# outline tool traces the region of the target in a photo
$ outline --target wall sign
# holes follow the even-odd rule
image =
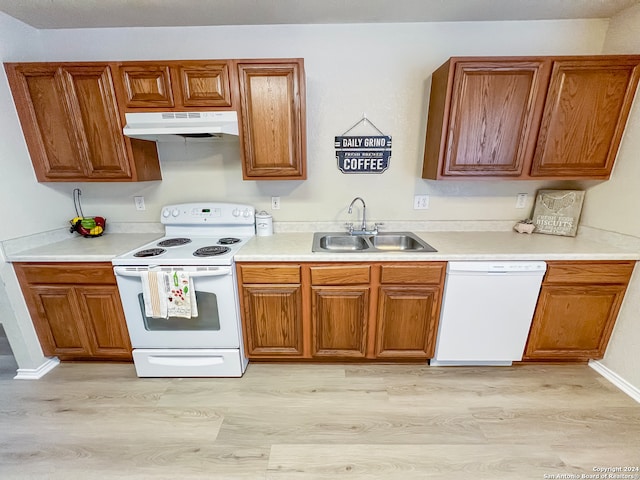
[[[576,236],[577,232],[579,219],[585,194],[585,191],[571,190],[538,190],[533,215],[533,222],[535,225],[534,233],[539,233],[566,236]]]
[[[383,173],[389,166],[391,155],[391,149],[392,143],[391,136],[385,135],[363,116],[363,119],[358,122],[341,136],[335,136],[335,146],[337,163],[340,171],[345,174],[360,173]],[[349,136],[345,135],[358,125],[367,122],[381,135],[359,136]]]

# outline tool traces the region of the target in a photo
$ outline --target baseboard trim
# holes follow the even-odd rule
[[[637,402],[640,403],[640,389],[631,384],[603,364],[599,361],[593,360],[589,360],[589,366],[595,370],[601,375]]]
[[[47,359],[43,364],[38,367],[34,369],[29,369],[17,368],[17,374],[13,379],[24,380],[37,380],[41,378],[54,368],[60,363],[59,359],[57,357],[53,357]]]

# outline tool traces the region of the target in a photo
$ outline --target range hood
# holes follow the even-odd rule
[[[204,111],[202,112],[165,112],[125,113],[126,125],[123,130],[124,135],[138,139],[162,142],[204,142],[217,141],[230,136],[238,138],[238,126],[237,111]]]

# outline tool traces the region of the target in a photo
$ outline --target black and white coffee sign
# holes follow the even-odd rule
[[[383,173],[389,166],[391,155],[391,136],[379,135],[381,136],[335,136],[335,142],[336,156],[339,168],[341,172],[346,174],[357,173]]]

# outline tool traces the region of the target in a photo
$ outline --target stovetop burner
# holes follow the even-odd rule
[[[150,248],[148,249],[141,250],[139,251],[134,253],[133,256],[136,257],[151,257],[160,255],[166,252],[166,250],[162,248]]]
[[[228,247],[214,245],[212,246],[208,246],[197,249],[193,254],[194,256],[199,257],[205,257],[221,255],[226,253],[232,250]]]
[[[192,242],[191,238],[179,237],[177,238],[169,238],[159,242],[157,245],[159,247],[172,247],[184,245]]]
[[[229,245],[237,243],[241,241],[239,238],[229,237],[225,237],[218,240],[218,244],[223,245]]]

